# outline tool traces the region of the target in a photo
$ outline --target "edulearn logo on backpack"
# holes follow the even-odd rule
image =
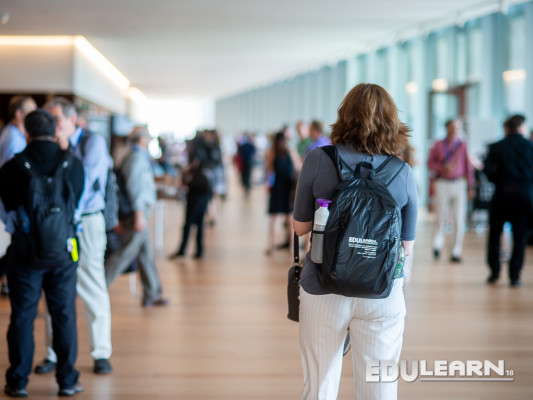
[[[373,239],[369,239],[353,237],[349,237],[349,247],[355,248],[361,250],[357,254],[361,255],[365,258],[376,258],[377,249],[379,242]]]

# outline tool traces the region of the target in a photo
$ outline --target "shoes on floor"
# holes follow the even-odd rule
[[[520,279],[513,279],[515,280],[511,280],[510,285],[510,287],[517,288],[521,287],[522,283],[521,283]]]
[[[169,260],[175,259],[181,257],[182,257],[186,254],[182,251],[176,251],[178,252],[174,253],[169,256],[168,257]]]
[[[439,259],[440,254],[440,250],[434,249],[433,251],[434,259],[437,260]]]
[[[491,284],[495,284],[498,281],[499,277],[498,275],[491,274],[487,280],[487,283],[493,285]]]
[[[450,258],[450,262],[453,263],[462,263],[462,259],[458,256],[453,256]]]
[[[160,297],[159,298],[153,299],[144,299],[141,306],[146,307],[161,306],[165,306],[169,303],[168,299],[167,299]]]
[[[289,249],[290,247],[290,243],[288,240],[287,242],[280,244],[279,243],[276,247],[276,249],[280,250],[285,249]]]
[[[94,362],[94,367],[93,372],[96,374],[109,374],[112,372],[112,368],[110,363],[108,359],[96,359]]]
[[[16,389],[6,384],[4,388],[4,392],[7,396],[11,397],[15,397],[20,398],[29,396],[28,395],[28,393],[25,388],[22,388]]]
[[[202,259],[203,257],[203,253],[196,253],[194,256],[195,259]]]
[[[78,393],[82,392],[84,390],[82,386],[78,381],[74,386],[66,388],[60,388],[59,393],[58,391],[58,396],[65,397],[69,397],[73,396]]]
[[[45,359],[33,369],[36,374],[47,374],[52,372],[56,369],[57,363],[51,361],[47,359]]]

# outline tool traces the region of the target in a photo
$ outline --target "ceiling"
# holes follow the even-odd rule
[[[475,0],[213,0],[0,0],[0,14],[8,12],[10,17],[9,23],[0,26],[0,35],[83,35],[102,53],[137,87],[150,98],[180,97],[216,98],[316,67],[320,65],[364,50],[386,37],[395,37],[410,28],[420,29],[426,24],[445,18],[458,16],[460,10],[473,9],[498,2]]]

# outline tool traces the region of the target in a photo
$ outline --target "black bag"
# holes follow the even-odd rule
[[[17,210],[18,225],[14,235],[14,242],[20,252],[27,256],[32,266],[42,268],[50,268],[62,266],[69,262],[77,261],[78,253],[74,215],[76,207],[76,201],[72,187],[66,177],[74,156],[71,152],[64,152],[63,157],[56,170],[52,176],[46,176],[34,169],[29,159],[22,153],[16,154],[14,158],[21,169],[25,171],[30,177],[25,204]]]
[[[105,218],[106,231],[111,231],[118,225],[119,219],[119,191],[116,174],[112,168],[108,169],[105,191],[105,206],[103,212],[104,220]],[[82,157],[85,157],[86,151],[86,145],[88,140],[93,134],[89,132],[84,132],[81,137],[79,145]],[[97,178],[93,185],[93,191],[99,191],[101,186],[99,181]]]
[[[300,289],[299,281],[303,268],[299,263],[300,262],[299,255],[299,237],[294,233],[294,263],[296,264],[289,269],[288,278],[287,294],[288,300],[288,311],[287,318],[292,321],[299,322],[299,313],[300,303],[299,299]],[[350,335],[348,329],[344,345],[343,355],[347,354],[351,348]]]
[[[188,171],[184,174],[183,181],[187,186],[189,191],[199,194],[211,194],[213,191],[216,179],[216,172],[210,168],[201,165],[193,167]]]
[[[134,213],[133,207],[128,193],[126,179],[122,171],[122,167],[128,160],[133,154],[133,151],[124,158],[121,165],[113,170],[115,175],[118,191],[117,193],[118,197],[117,204],[118,202],[118,219],[123,220],[131,217]]]
[[[112,254],[121,249],[123,242],[123,236],[117,233],[113,230],[106,232],[107,244],[104,259],[107,260]],[[122,274],[127,274],[138,269],[138,264],[136,258],[128,267],[127,269],[122,272]]]
[[[119,221],[119,189],[116,175],[113,169],[110,168],[108,171],[105,192],[105,207],[103,211],[104,220],[105,218],[106,231],[111,231],[118,225]]]
[[[133,209],[128,193],[126,185],[126,181],[124,176],[120,168],[114,169],[118,190],[118,216],[119,220],[123,220],[128,218],[133,215]]]
[[[401,230],[401,212],[387,188],[403,169],[405,162],[396,157],[391,156],[375,171],[370,163],[359,163],[354,172],[339,156],[335,146],[320,147],[330,157],[337,169],[340,182],[336,188],[329,209],[330,213],[324,232],[324,246],[323,263],[318,266],[320,272],[319,276],[324,287],[332,293],[350,297],[371,298],[387,298],[391,292],[395,277],[399,275],[396,270],[401,244],[400,236]],[[368,176],[361,175],[361,168],[366,168]]]
[[[300,291],[299,281],[302,270],[302,266],[298,264],[300,263],[299,254],[299,241],[298,237],[295,232],[294,237],[294,263],[296,264],[289,269],[288,278],[287,294],[288,300],[288,311],[287,318],[298,323],[299,319],[299,289]]]

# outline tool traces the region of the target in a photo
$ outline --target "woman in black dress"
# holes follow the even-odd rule
[[[294,180],[294,166],[287,144],[286,138],[283,132],[278,132],[274,138],[272,160],[267,162],[267,173],[272,177],[273,183],[270,182],[271,188],[268,213],[270,217],[269,235],[268,240],[267,254],[270,255],[275,247],[276,228],[277,216],[281,214],[285,215],[285,223],[291,227],[291,217],[292,211],[291,196]],[[292,231],[290,236],[292,238]]]

